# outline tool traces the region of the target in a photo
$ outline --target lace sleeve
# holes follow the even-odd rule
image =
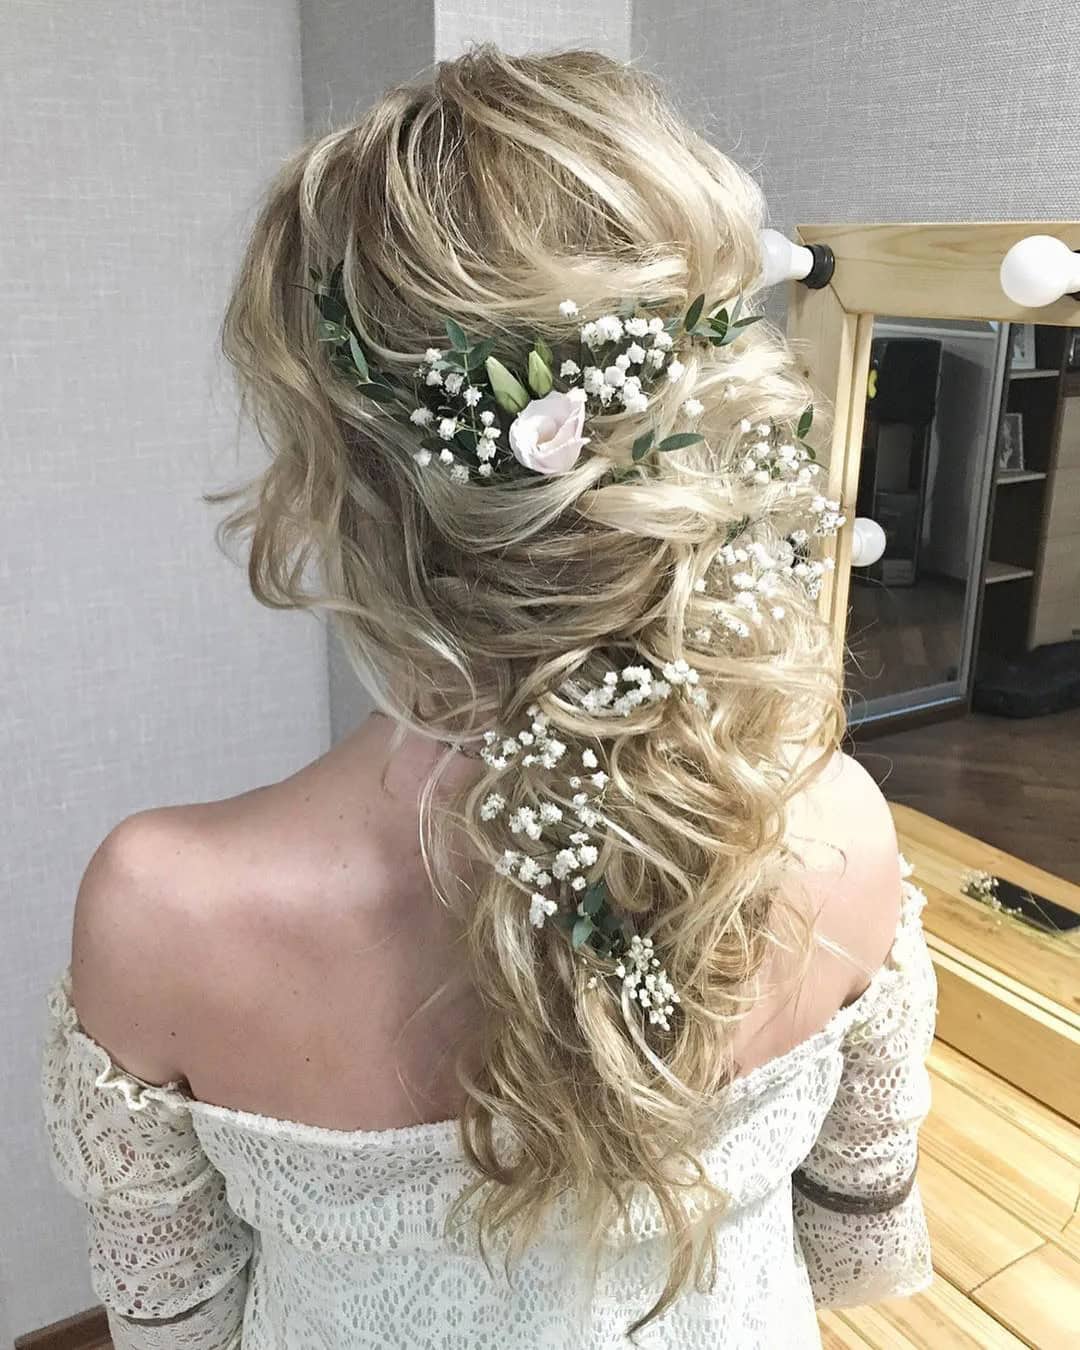
[[[66,975],[49,994],[49,1026],[42,1064],[42,1097],[54,1171],[63,1185],[83,1202],[88,1215],[91,1274],[94,1290],[106,1308],[116,1350],[179,1350],[231,1350],[239,1346],[252,1242],[250,1231],[228,1206],[223,1177],[211,1166],[195,1134],[185,1096],[174,1085],[152,1086],[116,1068],[103,1048],[79,1029]]]
[[[901,918],[894,944],[885,965],[861,999],[868,1013],[853,1020],[843,1040],[844,1066],[837,1094],[810,1154],[793,1177],[795,1226],[818,1307],[867,1303],[924,1289],[932,1278],[928,1232],[915,1176],[918,1153],[918,1130],[930,1107],[930,1086],[925,1061],[933,1036],[936,1008],[936,982],[920,919],[926,896],[909,879],[911,866],[901,857],[903,897]]]

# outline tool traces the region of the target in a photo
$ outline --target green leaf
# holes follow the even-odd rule
[[[465,371],[467,359],[465,352],[459,352],[453,351],[445,353],[440,360],[441,365],[452,367],[458,370]]]
[[[594,917],[603,907],[607,898],[606,889],[602,882],[593,884],[585,890],[581,903],[581,908],[587,916]]]
[[[735,323],[741,311],[743,302],[743,297],[740,295],[737,299],[731,313],[730,319],[731,323]]]
[[[471,348],[466,355],[467,367],[470,371],[482,366],[497,344],[497,339],[489,337]]]
[[[811,402],[803,411],[797,423],[796,432],[797,437],[801,440],[806,437],[813,425],[814,407]]]
[[[719,310],[717,314],[710,317],[708,321],[709,328],[722,337],[726,335],[731,324],[727,310],[724,308]]]
[[[542,397],[549,393],[553,386],[553,375],[551,369],[535,348],[529,353],[527,369],[528,385],[538,397]]]
[[[469,342],[461,326],[454,319],[446,319],[445,328],[453,350],[457,352],[466,352],[469,348]]]
[[[703,440],[703,436],[698,433],[678,433],[667,437],[656,446],[658,451],[671,451],[683,448]]]
[[[328,341],[341,342],[347,339],[350,331],[340,324],[324,318],[317,325],[317,337],[320,342]]]
[[[314,267],[309,267],[308,272],[309,278],[316,284],[321,283],[322,275],[318,269]]]
[[[518,414],[530,401],[527,390],[513,374],[499,361],[490,355],[485,362],[485,367],[493,394],[498,405],[510,414]]]
[[[397,393],[390,387],[382,383],[372,381],[363,384],[358,388],[363,396],[381,404],[397,403],[398,399]]]
[[[687,311],[683,323],[684,330],[691,331],[697,324],[701,316],[705,303],[705,295],[701,294],[692,302]]]
[[[478,441],[477,433],[470,428],[459,428],[454,437],[455,441],[465,449],[471,453],[475,453]]]
[[[351,331],[348,337],[350,352],[354,366],[361,380],[366,384],[371,378],[366,358],[355,335]]]
[[[648,452],[651,448],[653,444],[655,433],[653,429],[649,429],[635,440],[632,447],[632,457],[635,462],[640,461]]]
[[[586,943],[592,935],[595,929],[595,925],[589,916],[585,915],[577,917],[573,925],[571,937],[571,946],[576,950]]]
[[[762,315],[751,315],[743,318],[731,324],[732,329],[741,329],[760,321],[765,317]]]

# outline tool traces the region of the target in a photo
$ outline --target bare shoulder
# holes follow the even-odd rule
[[[851,997],[859,993],[889,952],[899,918],[901,895],[898,843],[892,813],[881,791],[867,770],[849,755],[837,752],[818,778],[793,802],[789,818],[789,835],[808,863],[799,878],[808,894],[817,933],[850,955]]]
[[[83,1027],[127,1069],[150,1081],[162,1081],[179,1077],[173,1044],[180,1016],[181,971],[189,970],[198,945],[197,932],[217,889],[212,879],[220,876],[203,807],[169,807],[139,811],[115,825],[96,848],[84,872],[76,898],[71,957],[73,1001]]]

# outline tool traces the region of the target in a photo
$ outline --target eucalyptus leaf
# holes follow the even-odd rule
[[[470,428],[465,427],[458,430],[455,434],[454,440],[465,449],[471,453],[475,453],[478,442],[477,433]]]
[[[607,897],[605,889],[602,884],[594,884],[585,890],[581,903],[581,907],[586,916],[593,917],[603,908]]]
[[[360,385],[360,391],[363,396],[381,404],[389,404],[398,402],[398,395],[392,388],[382,383],[372,381]]]
[[[461,371],[465,371],[467,367],[467,360],[465,352],[446,352],[440,360],[440,366],[445,366],[452,367]]]
[[[446,332],[454,351],[459,352],[464,352],[468,350],[470,344],[461,326],[454,319],[447,319],[445,323]]]
[[[737,298],[731,313],[731,322],[734,323],[738,318],[742,308],[743,302],[743,298],[741,295]]]
[[[677,433],[667,437],[657,445],[657,451],[672,451],[683,448],[703,440],[703,436],[698,433]]]
[[[632,447],[632,457],[635,462],[640,461],[648,452],[651,448],[653,444],[655,433],[653,429],[649,429],[635,440]]]
[[[471,348],[466,355],[467,368],[471,371],[482,365],[492,353],[497,343],[497,338],[487,338]]]
[[[370,380],[371,376],[366,358],[355,335],[350,331],[348,338],[350,351],[353,363],[361,380],[366,383]]]
[[[796,435],[800,440],[806,437],[813,425],[814,409],[813,404],[809,404],[803,411],[798,421],[796,429]]]
[[[595,930],[595,925],[589,916],[585,915],[577,917],[572,929],[571,942],[573,949],[577,950],[587,942]]]
[[[700,318],[705,304],[705,295],[701,294],[692,302],[687,311],[683,323],[684,329],[688,331],[693,330]]]
[[[317,336],[319,341],[327,341],[340,342],[345,340],[349,335],[348,331],[340,324],[328,319],[322,319],[317,326]]]
[[[739,329],[744,328],[762,320],[764,315],[750,315],[730,324],[732,328]]]

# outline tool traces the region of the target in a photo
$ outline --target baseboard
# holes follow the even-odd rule
[[[80,1312],[71,1317],[17,1337],[14,1343],[14,1350],[110,1350],[112,1345],[105,1310],[99,1307]]]

